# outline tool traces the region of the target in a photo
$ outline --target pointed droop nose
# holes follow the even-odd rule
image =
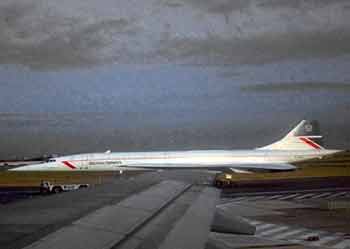
[[[46,163],[42,163],[30,165],[22,166],[11,169],[8,170],[10,171],[39,171],[56,170],[62,170],[63,166],[60,167],[59,163],[57,162],[44,162]]]
[[[38,164],[33,164],[35,165],[30,165],[22,166],[10,169],[8,170],[11,171],[33,171],[38,170],[39,166],[38,168]]]

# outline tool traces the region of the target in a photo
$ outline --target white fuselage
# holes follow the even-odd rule
[[[260,169],[259,164],[263,170],[266,165],[271,165],[285,163],[291,164],[302,161],[315,158],[322,158],[323,156],[339,152],[338,150],[317,150],[312,149],[308,150],[211,150],[189,151],[142,152],[110,153],[99,153],[81,154],[59,157],[52,159],[49,162],[16,168],[15,170],[36,170],[40,171],[53,170],[87,170],[96,171],[148,169],[181,168],[204,168],[208,169],[231,168],[249,168],[249,165],[254,165],[254,169]]]
[[[339,152],[338,150],[327,150],[315,141],[322,138],[315,122],[302,120],[299,124],[280,140],[272,144],[252,150],[208,150],[186,151],[143,152],[113,153],[98,153],[82,154],[53,158],[48,162],[40,164],[25,166],[13,169],[19,171],[24,171],[71,170],[91,170],[95,171],[112,170],[159,169],[179,168],[184,169],[189,169],[193,168],[202,169],[220,170],[224,168],[242,169],[289,170],[295,169],[294,163],[315,158],[322,158],[323,156]]]

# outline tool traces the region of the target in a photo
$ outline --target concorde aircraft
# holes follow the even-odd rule
[[[286,171],[296,169],[295,163],[301,162],[307,160],[317,158],[322,159],[324,156],[340,152],[340,150],[330,150],[322,147],[322,138],[317,121],[302,120],[299,124],[280,140],[276,142],[266,146],[250,150],[204,150],[182,151],[142,152],[112,152],[79,154],[52,158],[48,161],[44,163],[29,165],[11,169],[14,171],[113,171],[137,170],[146,169],[202,169],[219,171],[220,170],[261,170]]]

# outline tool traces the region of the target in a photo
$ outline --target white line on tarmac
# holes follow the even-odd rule
[[[258,225],[262,223],[260,221],[248,220],[249,223],[253,225]]]
[[[332,248],[339,249],[346,249],[350,248],[350,239],[347,239],[337,244],[332,246]]]
[[[233,201],[235,202],[243,200],[247,198],[248,197],[237,197],[239,198],[234,198]]]
[[[305,194],[301,196],[299,196],[296,198],[294,199],[297,200],[304,199],[308,197],[316,195],[313,193],[308,193],[310,194]]]
[[[270,227],[274,227],[276,225],[272,224],[261,224],[263,225],[256,226],[256,230],[259,231],[263,230]]]
[[[276,240],[284,239],[290,236],[298,234],[307,231],[304,229],[298,229],[290,231],[289,231],[278,235],[273,237],[273,239],[278,239]]]
[[[300,193],[296,194],[288,195],[279,199],[280,200],[285,200],[293,198],[301,194],[298,194]]]
[[[313,196],[311,199],[314,199],[324,197],[333,193],[329,192],[325,192],[327,193],[323,193],[318,195]]]
[[[259,200],[264,199],[267,197],[265,196],[256,196],[254,197],[250,197],[246,200],[252,201],[256,201]]]
[[[289,241],[297,243],[306,242],[305,239],[311,236],[319,236],[319,235],[324,233],[325,232],[318,231],[306,230],[307,233],[302,235],[301,236]]]
[[[340,196],[345,195],[348,193],[344,191],[345,192],[336,193],[327,197],[327,199],[328,199]]]
[[[267,199],[267,200],[271,200],[276,199],[283,196],[284,195],[274,195],[268,198]]]
[[[339,237],[335,236],[326,236],[322,238],[322,236],[319,241],[316,241],[309,244],[315,246],[320,246],[331,241],[337,240],[340,239]]]
[[[289,227],[287,226],[281,226],[276,228],[260,233],[256,234],[259,236],[264,236],[269,235],[282,231],[289,229]]]

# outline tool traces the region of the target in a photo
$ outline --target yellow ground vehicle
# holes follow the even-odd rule
[[[232,178],[233,178],[232,174],[228,173],[219,173],[215,175],[214,182],[213,181],[214,186],[218,187],[219,188],[232,187],[236,185]]]

